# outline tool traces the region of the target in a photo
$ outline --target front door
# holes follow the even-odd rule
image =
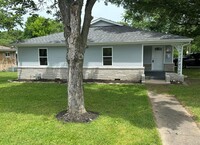
[[[157,71],[162,71],[163,69],[163,46],[153,46],[152,51],[152,70]]]

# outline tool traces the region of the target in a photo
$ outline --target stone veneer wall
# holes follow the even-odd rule
[[[180,82],[184,82],[184,75],[179,76],[177,73],[167,73],[165,74],[166,82],[175,82],[173,81],[178,82],[176,81]]]
[[[84,79],[103,80],[125,80],[138,82],[141,81],[141,77],[143,73],[144,75],[144,68],[101,68],[84,68],[83,72],[84,78]],[[50,80],[57,79],[67,79],[67,74],[66,76],[67,70],[67,68],[18,68],[18,79],[25,80],[45,79],[52,79]]]
[[[173,63],[171,64],[164,64],[164,71],[169,72],[174,72],[174,64]]]

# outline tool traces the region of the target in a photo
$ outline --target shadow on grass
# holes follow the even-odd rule
[[[4,72],[0,72],[0,84],[8,83],[9,82],[9,80],[13,80],[13,79],[16,79],[16,73],[11,73],[11,74],[13,74],[13,76],[8,78],[8,77],[5,76],[2,76],[2,75]],[[6,74],[7,72],[5,72]],[[9,74],[10,74],[10,73]]]
[[[128,121],[132,124],[141,128],[155,128],[152,112],[148,100],[145,89],[143,85],[112,85],[84,84],[85,94],[85,99],[86,109],[90,111],[99,112],[101,116],[105,116],[118,119],[122,119]],[[50,116],[55,115],[59,112],[66,109],[67,102],[66,93],[66,87],[64,84],[44,83],[23,83],[19,85],[14,85],[17,83],[10,83],[7,87],[1,88],[1,84],[0,87],[1,91],[0,100],[0,113],[6,113],[13,112],[18,113],[39,115]]]

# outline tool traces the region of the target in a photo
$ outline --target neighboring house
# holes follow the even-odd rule
[[[144,71],[159,71],[172,72],[174,71],[173,56],[173,49],[176,47],[179,53],[179,63],[178,72],[179,76],[182,76],[182,68],[181,61],[183,46],[188,44],[193,40],[186,37],[175,35],[146,31],[132,28],[103,18],[100,18],[92,22],[89,32],[88,41],[88,46],[85,51],[84,68],[84,79],[116,80],[141,81],[144,77]],[[18,79],[36,79],[40,78],[45,79],[67,79],[67,68],[66,55],[67,51],[64,40],[63,33],[57,33],[51,35],[29,39],[17,44],[18,50]]]
[[[16,66],[16,50],[12,48],[3,46],[0,46],[0,71],[4,71]]]

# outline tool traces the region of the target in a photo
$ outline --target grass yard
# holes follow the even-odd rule
[[[99,112],[101,114],[94,122],[82,124],[78,123],[68,123],[64,124],[56,120],[55,115],[66,108],[66,87],[64,84],[46,83],[10,83],[6,80],[16,78],[16,73],[0,72],[0,144],[3,145],[17,144],[24,145],[38,144],[47,145],[51,144],[60,145],[141,145],[160,145],[161,143],[156,127],[147,95],[145,86],[141,85],[119,85],[97,84],[85,84],[84,88],[85,90],[85,98],[86,108],[91,111]]]
[[[175,95],[175,96],[194,116],[194,118],[197,123],[200,127],[200,69],[184,69],[183,72],[183,74],[188,76],[189,77],[185,80],[187,84],[188,85],[147,85],[147,88],[154,91],[159,93],[163,93]]]

